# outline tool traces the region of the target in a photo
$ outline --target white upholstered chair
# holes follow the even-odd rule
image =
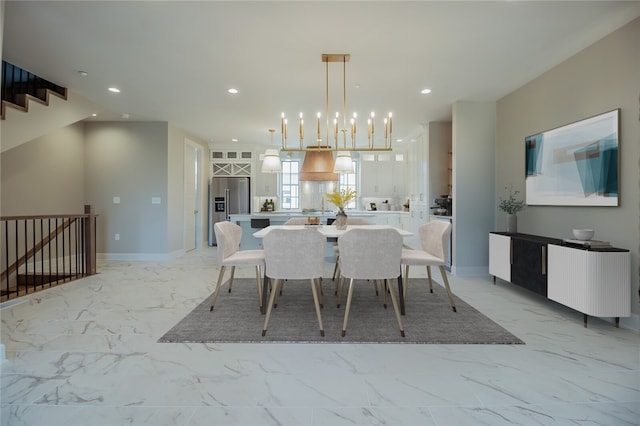
[[[363,218],[353,218],[347,217],[347,225],[369,225],[373,224],[368,220]],[[336,261],[333,273],[332,280],[334,280],[338,277],[339,273],[339,248],[337,244],[332,247],[336,256]],[[377,294],[377,287],[376,292]]]
[[[397,279],[401,272],[400,260],[402,249],[402,237],[395,229],[375,229],[358,228],[349,230],[338,238],[338,245],[340,249],[340,271],[341,271],[338,294],[338,307],[340,302],[344,278],[350,279],[347,301],[343,323],[342,336],[345,337],[353,294],[354,283],[356,279],[369,280],[382,280],[387,282]],[[396,296],[393,288],[390,284],[388,287],[394,307],[396,318],[401,334],[404,338],[404,329]]]
[[[288,279],[291,286],[291,280],[310,280],[317,318],[321,336],[325,336],[320,309],[320,289],[324,263],[324,249],[326,242],[325,237],[314,228],[286,229],[272,229],[263,239],[266,265],[265,274],[267,278],[275,281],[272,287],[263,328],[262,335],[266,335],[269,321],[277,294],[282,285],[283,280]]]
[[[445,286],[452,309],[456,312],[455,300],[451,291],[446,273],[445,266],[447,261],[448,247],[451,230],[451,223],[440,221],[432,221],[420,226],[418,230],[422,248],[422,250],[402,249],[401,263],[405,266],[404,271],[404,296],[406,299],[408,282],[409,266],[414,265],[426,266],[430,291],[433,293],[433,286],[431,270],[431,266],[438,266]]]
[[[236,267],[254,266],[256,271],[256,276],[259,306],[261,307],[262,296],[261,279],[261,271],[264,267],[265,263],[265,255],[264,250],[240,250],[240,243],[242,236],[242,228],[234,223],[226,221],[214,223],[214,229],[217,245],[217,255],[220,268],[216,289],[212,298],[210,311],[212,311],[216,302],[222,285],[222,281],[227,267],[231,267],[228,291],[231,292]]]

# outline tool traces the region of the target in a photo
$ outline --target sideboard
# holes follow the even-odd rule
[[[517,233],[492,232],[489,236],[490,255],[489,264],[489,273],[494,276],[494,284],[497,277],[522,287],[583,313],[584,326],[587,326],[588,316],[605,317],[614,317],[616,326],[619,326],[619,318],[630,315],[630,251],[613,247],[592,247],[566,243],[560,239]]]

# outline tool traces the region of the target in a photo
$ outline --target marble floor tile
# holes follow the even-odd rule
[[[592,318],[584,329],[581,314],[502,281],[490,278],[449,276],[453,293],[525,341],[524,345],[288,344],[178,344],[156,343],[161,336],[213,292],[218,272],[215,248],[205,248],[166,262],[101,261],[98,266],[100,274],[23,297],[18,303],[0,308],[0,340],[5,346],[8,360],[0,365],[0,421],[3,426],[78,425],[294,425],[299,426],[384,425],[459,426],[470,425],[640,425],[640,333],[613,327],[610,321]],[[239,269],[235,276],[253,278],[253,269]],[[413,267],[411,277],[426,277],[426,271]],[[331,276],[334,264],[326,263],[325,276]],[[334,288],[329,279],[323,285]]]

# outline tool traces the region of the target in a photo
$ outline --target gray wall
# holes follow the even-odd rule
[[[79,123],[54,131],[49,134],[6,151],[1,156],[1,212],[2,216],[13,215],[60,214],[80,214],[84,212],[84,126]]]
[[[122,254],[155,254],[168,252],[168,203],[168,151],[167,147],[168,123],[161,122],[87,122],[85,126],[85,198],[87,203],[93,205],[100,216],[98,222],[97,253]],[[160,204],[152,204],[152,197],[160,197]],[[120,204],[113,204],[114,196],[120,197]],[[114,236],[117,232],[120,236],[120,240],[116,241]]]
[[[638,291],[638,259],[640,236],[639,160],[640,156],[639,103],[640,85],[640,17],[497,102],[496,191],[495,205],[507,184],[513,184],[516,189],[524,190],[524,137],[621,107],[620,176],[620,207],[571,207],[529,206],[519,214],[518,231],[560,238],[570,237],[572,228],[595,228],[595,239],[608,240],[616,246],[631,250],[632,276],[632,312],[640,314]],[[504,229],[504,214],[496,212],[496,229]]]
[[[486,274],[488,265],[488,233],[494,230],[494,187],[496,106],[494,102],[488,103],[456,102],[453,107],[452,124],[453,208],[454,212],[453,235],[453,273],[461,275],[473,275]]]

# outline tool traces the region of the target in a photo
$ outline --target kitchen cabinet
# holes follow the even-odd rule
[[[403,161],[396,161],[396,152],[387,152],[378,154],[363,154],[360,161],[361,175],[361,192],[364,197],[375,197],[404,198],[406,195],[406,163]],[[404,159],[404,155],[400,154]]]
[[[549,263],[548,298],[583,313],[586,328],[588,316],[605,317],[616,317],[616,325],[619,325],[619,317],[625,317],[630,315],[630,251],[614,248],[593,248],[587,249],[583,247],[549,245]]]

